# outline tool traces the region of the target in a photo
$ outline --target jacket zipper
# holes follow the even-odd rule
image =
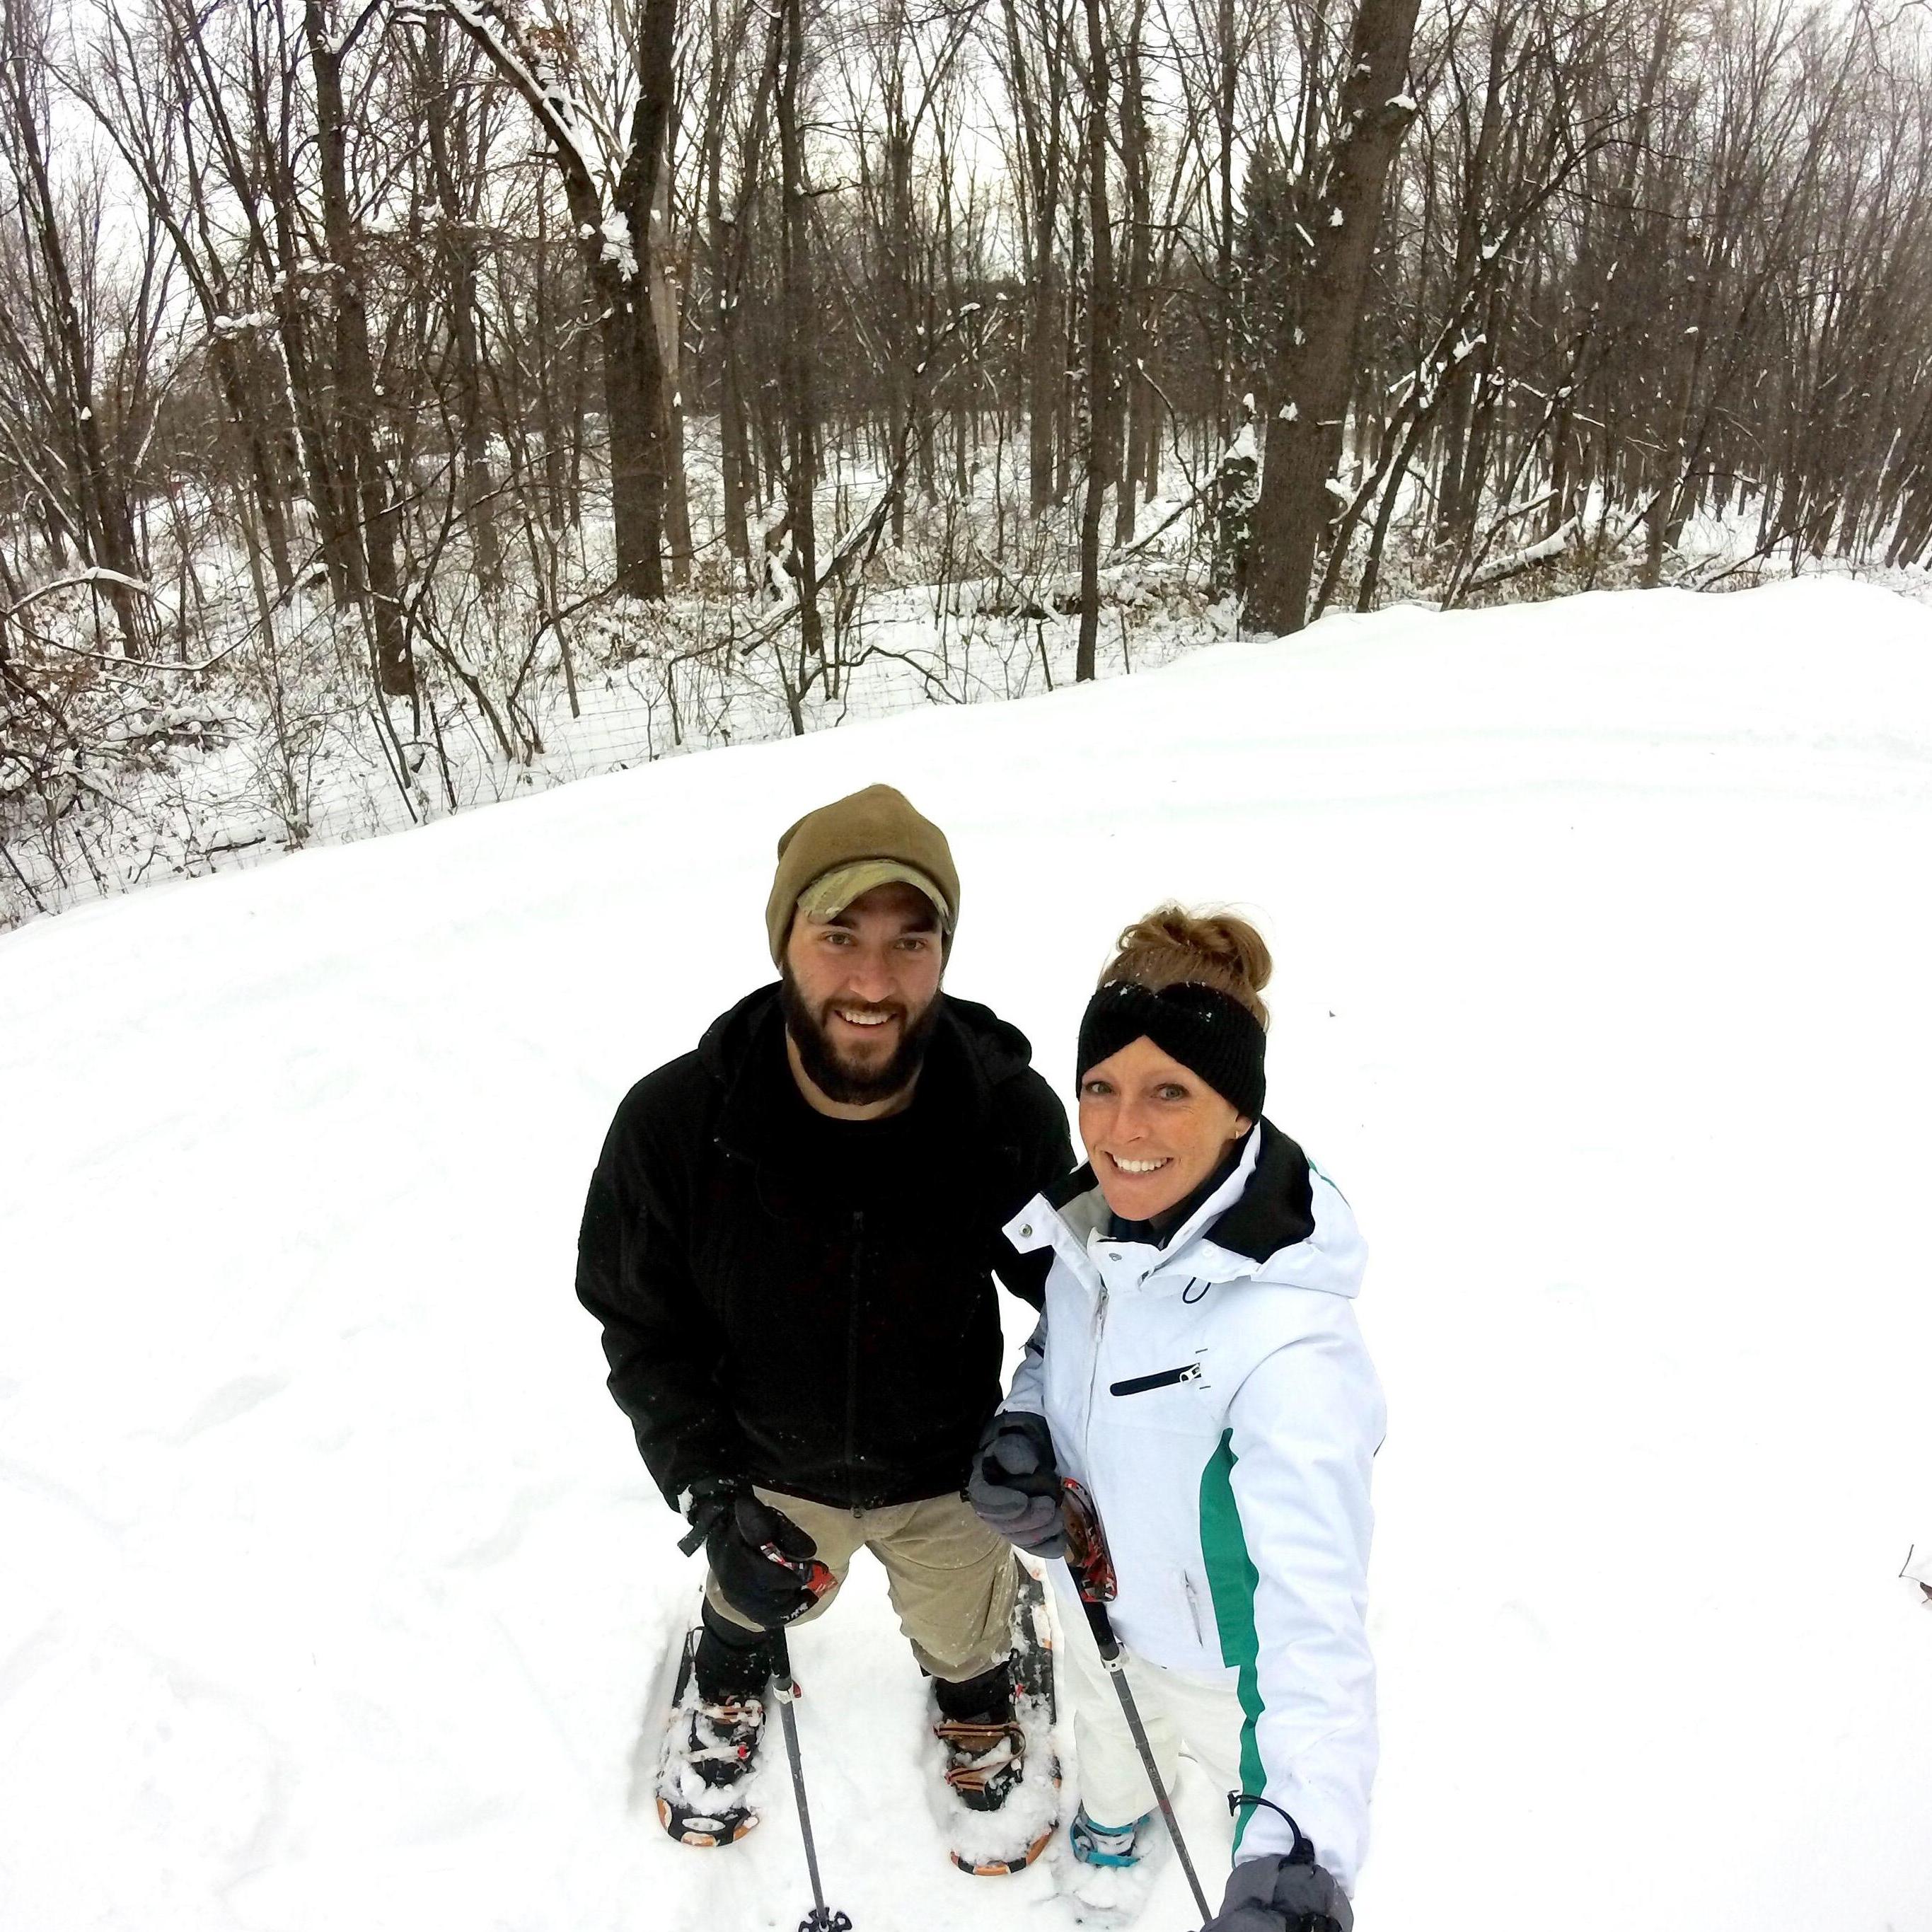
[[[1090,1447],[1090,1421],[1098,1390],[1100,1358],[1108,1304],[1110,1290],[1106,1276],[1102,1274],[1096,1305],[1088,1391],[1082,1431],[1082,1456],[1090,1481],[1094,1472]]]
[[[859,1408],[857,1377],[859,1357],[860,1289],[862,1279],[863,1210],[854,1210],[853,1219],[853,1250],[849,1305],[847,1366],[848,1394],[845,1435],[845,1460],[849,1478],[856,1480],[857,1468],[856,1430]],[[861,1514],[861,1505],[854,1500],[850,1511],[855,1516]]]
[[[1115,1382],[1109,1385],[1109,1393],[1116,1397],[1126,1396],[1200,1379],[1202,1371],[1198,1361],[1168,1370]]]

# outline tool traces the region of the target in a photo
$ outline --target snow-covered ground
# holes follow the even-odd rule
[[[1069,1082],[1073,1021],[1114,930],[1163,895],[1253,908],[1278,946],[1270,1109],[1347,1189],[1372,1246],[1362,1316],[1390,1395],[1372,1590],[1385,1736],[1364,1932],[1805,1932],[1932,1928],[1932,1618],[1900,1564],[1931,1540],[1931,1010],[1932,611],[1869,586],[1807,580],[1724,598],[1628,593],[1444,617],[1401,608],[1011,705],[948,708],[643,768],[390,838],[78,909],[0,938],[0,1924],[11,1932],[724,1932],[794,1926],[809,1900],[788,1799],[739,1848],[704,1855],[664,1839],[646,1796],[649,1681],[697,1581],[602,1385],[597,1336],[569,1286],[580,1189],[619,1094],[767,970],[760,918],[774,836],[802,808],[875,778],[898,782],[950,830],[965,886],[950,983],[1018,1021],[1054,1080]],[[920,1682],[866,1569],[832,1616],[796,1638],[803,1735],[830,1895],[862,1932],[1063,1932],[1049,1874],[970,1880],[945,1864],[920,1783]],[[1190,1772],[1181,1807],[1208,1863],[1226,1837],[1216,1798]],[[1144,1924],[1192,1923],[1172,1864]]]

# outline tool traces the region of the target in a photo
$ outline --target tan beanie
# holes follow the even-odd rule
[[[783,834],[778,844],[778,867],[766,914],[773,962],[782,962],[795,910],[809,892],[807,910],[821,919],[833,917],[866,890],[893,880],[910,884],[934,902],[948,938],[956,922],[960,898],[958,878],[945,835],[890,786],[875,784],[806,814]]]

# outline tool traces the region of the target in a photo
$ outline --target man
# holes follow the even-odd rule
[[[999,1230],[1030,1196],[1073,1166],[1064,1112],[1016,1029],[940,988],[959,908],[959,884],[945,836],[892,788],[878,784],[808,814],[782,837],[766,923],[779,982],[749,994],[711,1025],[698,1048],[647,1076],[622,1102],[592,1181],[580,1238],[578,1294],[602,1324],[610,1388],[658,1486],[704,1535],[710,1571],[674,1756],[658,1795],[666,1827],[689,1843],[725,1843],[750,1822],[729,1791],[755,1761],[772,1661],[768,1632],[824,1610],[860,1546],[883,1562],[902,1628],[934,1686],[950,1784],[975,1809],[995,1810],[1022,1774],[1023,1738],[1012,1711],[1013,1558],[963,1498],[974,1448],[1000,1394],[1001,1338],[991,1271],[1037,1306],[1045,1269],[1012,1253]]]

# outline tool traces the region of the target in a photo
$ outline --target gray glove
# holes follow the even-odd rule
[[[1238,1864],[1231,1874],[1220,1912],[1202,1928],[1202,1932],[1352,1932],[1352,1911],[1348,1900],[1332,1876],[1318,1864],[1276,1853]],[[1304,1839],[1300,1846],[1305,1854],[1309,1848]]]
[[[1026,1412],[1001,1412],[992,1418],[976,1452],[966,1495],[975,1512],[994,1532],[1030,1554],[1046,1558],[1060,1558],[1065,1552],[1060,1520],[1061,1488],[1050,1431],[1043,1416]]]

